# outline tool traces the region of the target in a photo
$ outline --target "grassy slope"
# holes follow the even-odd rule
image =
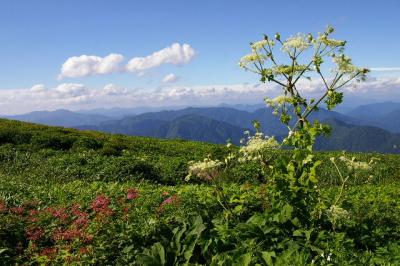
[[[35,125],[16,121],[0,120],[0,198],[12,206],[19,206],[25,202],[35,200],[43,207],[56,206],[77,203],[88,206],[96,195],[104,194],[116,199],[124,195],[128,188],[139,187],[141,208],[132,226],[136,224],[136,233],[146,235],[156,231],[161,222],[148,224],[149,219],[175,220],[184,219],[192,214],[220,213],[222,209],[212,194],[212,189],[206,185],[192,184],[185,184],[183,180],[186,173],[187,161],[201,159],[210,154],[216,157],[222,156],[226,151],[224,146],[204,143],[178,140],[161,140],[143,137],[134,137]],[[400,228],[400,218],[397,214],[400,209],[400,201],[398,197],[400,190],[400,156],[394,155],[368,154],[351,154],[361,160],[369,160],[373,157],[377,162],[373,170],[362,173],[355,180],[351,180],[350,187],[346,192],[344,204],[351,210],[359,223],[366,225],[360,228],[355,225],[355,233],[363,234],[363,230],[368,231],[369,242],[383,243],[384,239],[375,239],[387,235],[380,233],[386,230],[393,235],[393,227]],[[337,175],[328,159],[339,153],[323,152],[316,155],[325,162],[323,167],[319,169],[324,193],[328,197],[333,199],[337,190]],[[250,166],[244,166],[233,170],[227,178],[230,182],[225,185],[225,191],[233,197],[243,195],[243,188],[240,184],[252,176],[256,179],[257,171]],[[182,207],[170,213],[166,212],[161,218],[153,211],[162,201],[161,193],[165,191],[179,195],[182,200]],[[376,234],[370,232],[377,223],[380,227]],[[2,224],[0,230],[7,230]],[[256,182],[253,186],[258,190]],[[391,224],[386,226],[388,220]]]

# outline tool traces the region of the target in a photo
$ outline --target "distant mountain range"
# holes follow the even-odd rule
[[[332,129],[331,135],[328,137],[320,137],[317,141],[315,148],[318,150],[342,150],[362,152],[371,152],[394,153],[400,153],[400,134],[389,132],[381,128],[372,126],[355,126],[336,119],[330,119],[323,122],[331,125]]]
[[[362,120],[364,125],[373,125],[387,130],[393,132],[400,133],[400,103],[388,102],[383,103],[379,103],[359,106],[352,110],[346,113],[349,116]]]
[[[140,113],[146,109],[125,108],[100,109],[75,112],[64,110],[34,112],[22,115],[6,116],[6,118],[44,124],[131,135],[146,136],[161,138],[177,138],[218,143],[225,143],[229,138],[233,143],[238,144],[244,130],[253,130],[252,121],[257,120],[261,122],[261,130],[268,135],[273,135],[281,138],[287,134],[287,128],[281,124],[278,118],[272,114],[271,109],[257,105],[223,105],[216,107],[192,107],[175,110],[165,110]],[[317,149],[324,150],[371,151],[400,153],[400,127],[400,103],[381,103],[359,106],[343,114],[322,109],[311,116],[311,120],[317,120],[333,125],[332,137],[319,139],[316,146]]]
[[[25,114],[8,116],[1,116],[4,118],[29,122],[54,126],[72,127],[85,124],[86,125],[97,125],[105,121],[112,119],[110,117],[98,114],[85,114],[62,109],[52,111],[37,111]]]

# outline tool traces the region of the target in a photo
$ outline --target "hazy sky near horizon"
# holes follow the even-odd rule
[[[370,0],[358,1],[338,0],[333,2],[309,1],[230,1],[214,0],[192,1],[160,1],[46,0],[0,0],[0,113],[21,113],[34,110],[65,108],[74,109],[104,107],[123,107],[144,105],[161,106],[176,105],[261,102],[263,94],[274,93],[273,88],[264,85],[260,86],[256,76],[239,68],[237,64],[241,57],[249,52],[249,42],[261,39],[264,33],[273,35],[277,31],[287,37],[298,32],[322,32],[328,24],[336,28],[335,38],[348,40],[346,53],[350,55],[356,65],[372,68],[371,78],[359,91],[349,90],[349,97],[359,97],[363,102],[391,100],[400,101],[400,20],[399,16],[400,2],[395,0],[374,1]]]

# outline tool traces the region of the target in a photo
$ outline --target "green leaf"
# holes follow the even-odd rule
[[[130,253],[130,252],[134,247],[135,246],[131,245],[126,247],[121,251],[124,253]],[[1,250],[0,252],[1,254]]]
[[[264,261],[268,266],[273,265],[273,258],[277,256],[276,255],[274,251],[265,251],[261,253],[261,255]]]
[[[238,260],[237,263],[238,266],[246,266],[250,265],[252,257],[252,253],[247,253],[242,255],[241,255]]]
[[[303,234],[303,230],[296,230],[293,232],[293,236],[301,237]]]

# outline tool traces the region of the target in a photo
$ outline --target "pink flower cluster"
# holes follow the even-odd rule
[[[57,248],[53,247],[46,247],[41,251],[41,255],[44,256],[50,257],[54,256],[57,252],[58,251]]]
[[[71,207],[71,212],[75,218],[73,224],[78,227],[84,227],[88,225],[89,221],[89,214],[81,210],[81,207],[77,204],[76,204]]]
[[[172,205],[178,205],[180,202],[180,197],[179,199],[178,195],[173,195],[163,200],[163,201],[158,208],[158,213],[162,213],[165,207],[165,206]]]
[[[31,228],[26,231],[27,239],[35,241],[38,240],[43,237],[45,232],[44,229],[40,228]]]
[[[24,213],[25,211],[26,210],[22,207],[12,207],[14,208],[10,208],[10,210],[12,213],[20,215]]]
[[[92,202],[91,206],[94,211],[102,215],[107,216],[112,215],[113,211],[112,210],[109,206],[110,202],[110,199],[107,197],[103,195],[98,195]]]
[[[132,200],[137,198],[141,195],[139,195],[139,191],[135,188],[131,188],[127,190],[127,199]]]
[[[61,221],[65,222],[69,217],[70,216],[66,213],[66,209],[64,208],[47,208],[47,212],[50,213],[53,217],[57,218]]]
[[[59,228],[58,230],[57,228],[53,234],[53,239],[57,241],[61,240],[65,240],[67,241],[82,237],[82,232],[79,230],[75,228],[73,229],[68,229],[64,230]]]

